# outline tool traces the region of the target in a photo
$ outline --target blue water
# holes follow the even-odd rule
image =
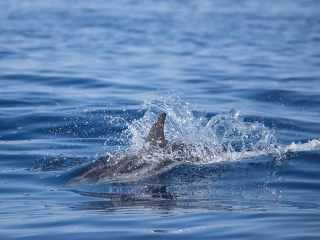
[[[320,239],[320,229],[320,27],[320,1],[237,1],[233,0],[223,1],[131,1],[127,0],[111,1],[72,1],[62,0],[50,1],[0,1],[0,239],[93,239],[120,238],[145,239],[155,238],[209,239]],[[152,123],[161,112],[166,112],[165,134],[169,140],[180,139],[187,141],[193,154],[200,156],[199,161],[183,158],[181,164],[167,171],[137,177],[128,182],[114,181],[96,185],[72,187],[64,186],[82,167],[110,151],[140,148]],[[166,191],[155,191],[160,186],[166,186]]]

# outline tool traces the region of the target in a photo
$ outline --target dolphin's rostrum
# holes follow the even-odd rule
[[[149,133],[144,146],[140,151],[134,152],[112,152],[87,166],[74,176],[66,185],[69,186],[88,185],[104,183],[110,181],[131,181],[142,176],[144,177],[154,173],[159,173],[170,169],[178,164],[178,162],[174,160],[166,158],[161,154],[168,143],[164,135],[164,122],[166,117],[166,113],[163,113],[154,123]],[[144,156],[152,156],[146,160]]]

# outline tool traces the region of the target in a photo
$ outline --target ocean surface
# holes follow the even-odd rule
[[[0,239],[7,239],[220,239],[320,239],[320,1],[312,0],[256,1],[250,0],[202,1],[156,0],[84,1],[0,0]],[[167,114],[164,126],[166,139],[184,146],[177,159],[175,153],[143,154],[140,160],[147,164],[160,165],[167,159],[173,159],[176,164],[170,168],[159,170],[150,169],[127,175],[116,172],[117,177],[82,186],[66,185],[82,168],[104,156],[140,152],[146,147],[144,142],[153,123],[163,113]]]

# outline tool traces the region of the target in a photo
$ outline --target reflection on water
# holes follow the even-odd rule
[[[80,189],[66,189],[62,191],[69,191],[83,196],[93,198],[83,202],[68,203],[68,208],[75,210],[91,210],[107,214],[128,213],[128,214],[145,212],[162,213],[168,213],[214,211],[273,211],[277,209],[295,208],[302,209],[319,209],[320,205],[316,203],[309,202],[305,199],[290,197],[278,187],[281,183],[285,183],[287,179],[281,177],[277,177],[278,168],[281,168],[290,166],[290,160],[283,161],[280,166],[278,161],[272,160],[266,157],[253,161],[248,161],[244,163],[199,166],[195,165],[191,166],[187,165],[177,167],[168,172],[152,178],[146,179],[135,185],[127,185],[123,183],[115,183]]]

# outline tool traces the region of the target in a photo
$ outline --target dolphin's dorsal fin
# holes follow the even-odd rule
[[[164,133],[164,122],[166,117],[166,112],[159,116],[159,117],[155,122],[152,127],[146,140],[146,142],[148,142],[153,146],[159,146],[160,148],[164,148],[168,142],[165,138]]]

